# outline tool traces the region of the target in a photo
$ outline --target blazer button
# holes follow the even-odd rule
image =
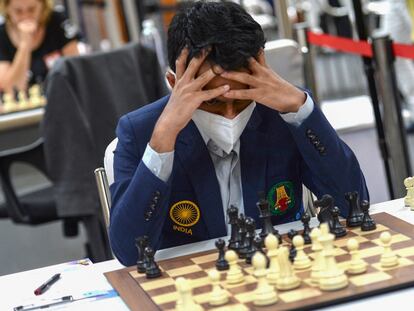
[[[161,195],[160,190],[159,192],[158,190],[154,192],[154,197],[158,197],[158,199]]]
[[[148,211],[144,213],[144,218],[147,222],[148,221],[152,218],[152,213],[153,215],[152,211]]]
[[[157,204],[159,199],[160,198],[156,196],[152,198],[154,199],[151,201],[155,204]]]
[[[149,205],[149,207],[151,211],[155,211],[156,207],[156,205],[157,204],[153,203]]]
[[[313,145],[319,150],[319,149],[321,146],[321,142],[317,139],[313,141],[312,140]]]
[[[320,146],[318,149],[319,153],[322,155],[326,155],[326,148],[324,146]]]
[[[309,138],[311,136],[309,135],[314,135],[312,130],[310,129],[308,129],[306,130],[306,134]]]

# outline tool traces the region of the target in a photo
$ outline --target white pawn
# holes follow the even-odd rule
[[[198,304],[194,301],[192,294],[192,289],[190,285],[189,281],[182,277],[180,277],[176,279],[175,284],[177,291],[178,295],[178,299],[176,305],[176,311],[203,311],[204,309]]]
[[[18,109],[20,110],[24,110],[28,108],[29,106],[29,105],[25,91],[19,91],[18,94]]]
[[[217,270],[213,269],[215,270],[210,270],[208,273],[210,280],[212,284],[212,292],[210,293],[210,297],[209,304],[213,306],[217,306],[222,305],[228,302],[229,298],[227,292],[221,288],[220,283],[220,274]]]
[[[267,275],[267,279],[268,283],[274,285],[276,284],[279,273],[280,267],[279,269],[278,254],[278,250],[279,242],[275,235],[274,235],[270,233],[265,239],[265,244],[267,251],[267,256],[269,259],[270,264],[269,267]]]
[[[14,95],[9,93],[5,93],[3,97],[3,105],[4,105],[3,109],[5,113],[11,112],[16,110],[17,106],[15,100]]]
[[[302,236],[301,235],[297,235],[293,238],[292,242],[296,249],[297,254],[296,254],[293,265],[295,269],[300,270],[306,269],[310,267],[311,267],[312,262],[311,261],[304,251],[304,240]]]
[[[404,180],[404,184],[406,188],[407,192],[407,194],[404,199],[405,206],[410,207],[411,210],[414,210],[414,177],[409,177]]]
[[[352,275],[364,273],[367,269],[367,264],[364,260],[360,258],[359,247],[359,243],[356,239],[352,238],[347,241],[347,247],[351,255],[351,259],[350,264],[347,270],[347,273]]]
[[[314,256],[314,261],[311,270],[311,282],[314,286],[319,284],[320,274],[324,269],[324,257],[323,257],[321,252],[322,250],[322,246],[318,239],[321,233],[319,229],[319,228],[315,227],[311,232],[310,235],[312,243],[311,251],[312,249]]]
[[[238,265],[238,256],[235,251],[231,250],[227,250],[225,254],[225,259],[228,261],[229,265],[229,270],[227,274],[226,280],[227,284],[236,284],[241,283],[244,281],[244,277],[243,273],[241,269]]]
[[[279,273],[279,277],[277,280],[276,285],[277,289],[282,290],[288,290],[296,288],[300,286],[301,281],[296,275],[294,271],[291,263],[289,259],[289,252],[287,247],[283,246],[279,248],[278,256],[279,266],[281,268]]]
[[[257,287],[253,294],[254,296],[253,301],[254,305],[259,306],[265,306],[270,305],[276,303],[278,299],[276,291],[273,286],[269,285],[266,279],[266,273],[267,275],[266,267],[267,261],[265,256],[260,252],[256,252],[252,259],[252,263],[254,268],[254,275],[258,281]]]
[[[386,268],[397,266],[399,262],[398,263],[398,258],[391,248],[391,241],[392,237],[390,233],[387,231],[381,233],[380,237],[384,250],[380,260],[381,267]]]

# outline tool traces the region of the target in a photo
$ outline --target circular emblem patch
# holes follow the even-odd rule
[[[282,215],[286,213],[290,209],[295,206],[295,200],[292,182],[280,182],[272,187],[269,191],[267,197],[270,207],[271,213],[274,215]]]
[[[170,217],[173,221],[175,223],[181,226],[185,227],[189,227],[194,225],[198,222],[200,217],[200,213],[199,209],[196,204],[190,201],[184,200],[185,201],[180,201],[174,204],[170,209]]]

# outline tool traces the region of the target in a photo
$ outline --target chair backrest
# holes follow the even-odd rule
[[[108,181],[106,173],[104,168],[100,167],[101,168],[97,168],[94,172],[96,180],[99,195],[102,211],[103,216],[106,228],[108,229],[109,227],[110,212],[111,204],[111,197],[109,189]]]
[[[106,172],[107,180],[109,187],[114,181],[114,171],[113,167],[114,157],[114,151],[116,147],[118,142],[118,138],[115,138],[107,147],[105,151],[104,162],[104,167]]]

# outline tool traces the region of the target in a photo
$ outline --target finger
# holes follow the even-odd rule
[[[252,89],[245,89],[241,90],[231,90],[227,92],[223,95],[225,97],[234,99],[238,99],[255,100],[256,90]]]
[[[192,84],[192,88],[196,89],[194,90],[199,90],[201,89],[210,82],[213,78],[217,76],[213,68],[210,68],[209,70],[205,72],[194,80]]]
[[[239,82],[247,85],[256,87],[259,86],[259,81],[255,77],[250,74],[242,72],[230,71],[228,72],[224,72],[221,76],[227,79]]]
[[[204,49],[201,54],[197,57],[193,57],[190,62],[188,66],[183,75],[183,78],[190,80],[194,78],[200,67],[207,57],[210,51],[210,49]]]
[[[257,59],[257,61],[258,61],[260,65],[267,67],[267,65],[264,51],[262,48],[259,52]]]
[[[181,52],[175,63],[176,67],[176,79],[179,80],[183,75],[185,71],[186,64],[189,53],[189,50],[186,46]]]
[[[249,65],[249,69],[255,74],[260,73],[263,69],[264,65],[260,64],[255,58],[252,57],[248,59]]]
[[[221,86],[214,89],[209,90],[205,90],[197,92],[197,96],[199,96],[200,100],[203,101],[207,101],[217,97],[223,95],[230,90],[230,86],[226,84],[226,85]]]

